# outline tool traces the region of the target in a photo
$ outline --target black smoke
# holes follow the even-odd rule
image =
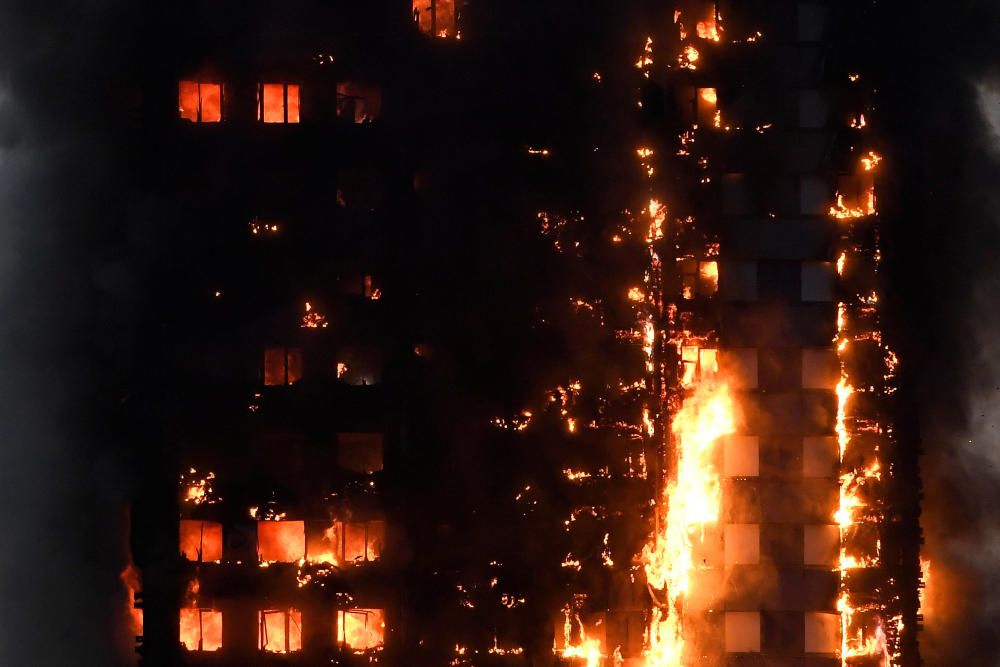
[[[903,393],[910,422],[920,434],[919,441],[904,442],[905,447],[922,447],[924,553],[932,560],[925,629],[921,636],[921,652],[927,665],[998,665],[1000,606],[1000,515],[996,510],[1000,496],[1000,314],[1000,269],[997,250],[1000,245],[1000,140],[996,125],[1000,104],[997,94],[1000,71],[1000,8],[994,2],[950,2],[883,6],[878,18],[885,31],[875,59],[881,63],[879,131],[890,141],[892,157],[885,192],[886,257],[891,289],[887,295],[903,363]]]

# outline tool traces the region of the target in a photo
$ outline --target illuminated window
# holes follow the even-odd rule
[[[276,83],[263,83],[258,85],[258,120],[267,123],[299,123],[299,86],[294,84]]]
[[[840,374],[839,360],[835,351],[831,349],[801,349],[801,384],[804,389],[833,389],[837,384]]]
[[[698,261],[693,258],[683,258],[678,261],[681,277],[681,294],[684,299],[690,300],[698,296],[710,297],[718,291],[718,263],[714,261]]]
[[[339,521],[327,522],[309,522],[306,527],[306,559],[311,563],[335,565],[343,565],[343,538],[344,530],[343,523]]]
[[[363,651],[378,648],[384,646],[385,625],[384,610],[378,609],[352,609],[336,611],[336,640],[338,644],[354,651]]]
[[[307,535],[307,561],[314,563],[323,563],[341,566],[362,564],[380,559],[383,552],[386,528],[384,520],[373,520],[365,522],[346,522],[336,521],[329,523],[311,523]]]
[[[370,123],[377,119],[381,110],[381,90],[376,86],[366,85],[349,82],[342,82],[337,84],[337,113],[339,117],[356,124]]]
[[[735,348],[720,351],[719,361],[720,367],[725,373],[730,382],[730,386],[737,389],[756,389],[758,385],[758,363],[757,350],[753,348]]]
[[[180,642],[187,651],[216,651],[222,647],[222,613],[216,610],[193,608],[184,608],[180,610],[179,635]]]
[[[755,477],[759,475],[759,438],[755,436],[745,436],[734,435],[724,438],[724,473],[726,477]]]
[[[301,651],[302,645],[301,612],[294,609],[287,610],[263,610],[258,613],[259,624],[258,649],[262,651],[273,653],[287,653]]]
[[[222,524],[215,522],[192,520],[181,520],[179,537],[180,553],[187,560],[197,562],[213,562],[222,560]]]
[[[222,85],[217,83],[208,83],[193,81],[180,81],[178,98],[179,114],[180,118],[193,122],[209,123],[220,122],[222,117]]]
[[[377,560],[381,557],[385,536],[385,522],[380,520],[375,520],[366,522],[351,522],[345,524],[344,537],[344,562],[357,564]]]
[[[440,37],[459,37],[456,26],[455,0],[413,0],[412,6],[414,19],[423,33]]]
[[[686,345],[681,347],[681,360],[682,366],[681,385],[689,388],[697,379],[706,380],[711,379],[718,371],[718,350],[713,348],[702,348],[692,345]]]
[[[812,653],[835,654],[840,650],[840,615],[831,613],[806,612],[804,617],[805,653]]]
[[[753,653],[760,652],[760,624],[760,612],[725,612],[725,644],[727,653]]]
[[[266,348],[264,358],[264,382],[266,386],[291,385],[301,379],[302,371],[302,353],[300,348]]]
[[[836,476],[839,462],[839,450],[836,438],[832,436],[811,436],[803,438],[803,476],[808,477],[814,477],[827,478]]]
[[[839,557],[840,537],[838,525],[804,525],[803,560],[805,565],[832,567],[837,565]]]
[[[696,119],[700,127],[710,127],[714,126],[716,118],[716,113],[718,109],[718,98],[716,88],[698,88],[696,102]]]
[[[378,433],[339,433],[338,438],[337,461],[339,466],[352,472],[363,474],[372,474],[383,469],[383,436]]]
[[[297,562],[305,557],[305,527],[303,521],[258,521],[257,526],[257,541],[258,559],[262,562]]]
[[[729,524],[725,526],[724,540],[725,561],[726,565],[757,565],[760,561],[760,526],[756,524]]]

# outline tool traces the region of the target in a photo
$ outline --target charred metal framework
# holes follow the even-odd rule
[[[565,77],[532,116],[477,123],[460,111],[464,102],[503,103],[507,57],[500,18],[450,0],[416,0],[382,8],[330,9],[307,3],[276,15],[245,8],[238,40],[181,26],[185,50],[147,88],[145,180],[189,269],[170,272],[162,388],[145,418],[161,435],[132,511],[133,592],[141,664],[629,665],[918,666],[920,568],[916,455],[895,433],[895,359],[879,319],[878,116],[874,88],[848,34],[862,33],[869,2],[632,2],[569,20],[556,70]],[[669,542],[693,438],[680,423],[718,405],[725,415],[708,419],[700,461],[711,506],[682,527],[689,566],[679,593]],[[575,48],[573,29],[591,34]]]

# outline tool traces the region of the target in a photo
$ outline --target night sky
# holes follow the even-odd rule
[[[155,17],[137,4],[111,1],[61,2],[5,2],[0,9],[0,489],[5,518],[0,553],[0,666],[119,665],[124,594],[117,578],[123,565],[124,511],[143,454],[130,446],[126,408],[148,384],[139,365],[162,314],[148,296],[158,292],[161,266],[150,203],[120,195],[130,187],[127,134],[120,131],[121,118],[134,113],[136,83],[155,70],[155,50],[172,46]],[[933,566],[930,605],[922,648],[927,665],[1000,665],[1000,436],[1000,4],[986,0],[943,3],[878,3],[874,15],[884,37],[859,64],[879,78],[878,128],[887,158],[880,198],[884,229],[890,338],[895,338],[902,363],[902,390],[912,422],[901,429],[916,435],[923,451],[924,531]],[[535,75],[501,84],[468,111],[536,96],[545,100],[551,77],[588,76],[587,51],[567,37],[568,25],[594,26],[599,15],[610,44],[636,42],[625,20],[617,21],[613,9],[537,0],[514,31],[496,30],[491,45],[511,51],[511,62]],[[492,300],[482,312],[500,312],[536,275],[494,263],[473,263],[458,240],[434,251],[456,262],[427,281],[455,285],[464,277],[457,304],[487,292]],[[495,112],[468,130],[530,140],[531,122]],[[475,189],[477,210],[501,218],[505,205],[501,188]],[[476,13],[508,21],[520,3],[475,2]],[[480,321],[459,305],[446,324],[491,330],[502,322]],[[513,384],[500,365],[462,371],[488,371]],[[465,243],[494,241],[484,230],[465,237]],[[559,24],[564,39],[540,40]],[[566,106],[549,105],[550,113],[564,113]],[[519,331],[511,330],[505,340],[518,342]]]

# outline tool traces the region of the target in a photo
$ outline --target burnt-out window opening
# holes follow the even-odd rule
[[[216,123],[222,121],[223,89],[222,84],[216,83],[183,80],[178,83],[178,102],[179,118],[197,123]]]
[[[257,104],[257,119],[265,123],[300,123],[300,109],[299,88],[298,84],[276,83],[262,83],[258,85]]]
[[[184,608],[180,610],[179,627],[179,640],[182,646],[188,651],[218,651],[222,646],[222,614],[219,610],[196,608]]]
[[[300,380],[302,375],[302,352],[300,348],[273,347],[265,349],[264,360],[264,385],[271,386],[291,385]]]
[[[338,436],[337,463],[340,467],[348,471],[361,474],[372,474],[383,469],[383,438],[381,433],[340,433]]]
[[[302,647],[302,627],[301,612],[295,608],[286,610],[262,610],[258,612],[258,650],[271,653],[287,653],[300,651]]]
[[[373,300],[379,300],[382,295],[381,289],[377,285],[377,283],[371,274],[366,274],[363,279],[363,293],[364,297]]]
[[[336,611],[336,641],[338,645],[356,651],[364,651],[378,648],[384,645],[385,622],[383,609],[349,609]]]
[[[718,289],[718,263],[714,261],[699,261],[693,258],[684,258],[679,261],[679,267],[681,275],[681,294],[684,299],[691,300],[698,296],[709,297],[714,295]]]
[[[341,118],[356,124],[370,123],[379,117],[381,109],[381,91],[377,86],[361,84],[350,82],[342,82],[337,84],[337,115]]]

